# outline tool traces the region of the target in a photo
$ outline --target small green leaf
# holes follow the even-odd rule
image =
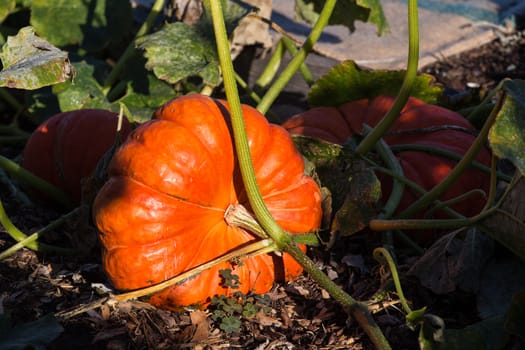
[[[73,76],[74,70],[69,61],[67,53],[58,49],[43,39],[35,35],[32,27],[25,27],[20,30],[16,36],[8,37],[7,42],[3,47],[0,56],[3,65],[3,69],[0,73],[0,86],[5,86],[13,88],[32,90],[45,86],[56,84],[65,81]]]
[[[30,23],[41,36],[58,46],[79,45],[89,51],[97,51],[105,47],[111,42],[117,42],[127,35],[132,23],[131,5],[129,0],[99,0],[95,1],[75,0],[32,0],[31,5],[31,14]]]
[[[355,29],[355,21],[369,22],[377,26],[377,35],[383,35],[388,29],[387,21],[385,17],[379,0],[339,0],[336,4],[329,22],[330,25],[345,25],[352,33]],[[300,19],[312,24],[316,22],[323,7],[326,0],[296,0],[295,4],[295,15],[296,19]]]
[[[39,350],[46,350],[46,345],[50,343],[63,332],[63,328],[57,320],[51,313],[39,319],[26,323],[17,325],[13,327],[7,327],[8,322],[1,322],[0,335],[0,349],[7,350],[21,350],[29,348]],[[7,316],[0,314],[0,318],[5,320]]]
[[[197,76],[202,78],[205,84],[216,86],[221,83],[219,64],[211,21],[206,10],[199,23],[191,26],[181,22],[177,22],[165,25],[162,29],[154,33],[137,39],[136,44],[138,48],[145,50],[144,54],[147,59],[146,68],[151,69],[158,78],[173,84],[189,77]],[[247,14],[248,10],[228,1],[225,10],[225,19],[227,27],[231,32],[242,18]]]
[[[308,100],[310,106],[337,106],[347,102],[367,98],[371,98],[381,95],[397,95],[403,81],[405,75],[405,71],[398,71],[378,70],[370,71],[359,68],[353,61],[344,61],[331,69],[313,85],[309,93]],[[443,88],[433,84],[434,79],[431,75],[422,74],[417,77],[411,90],[411,95],[420,99],[430,104],[436,104],[443,94]]]
[[[503,105],[496,118],[496,120],[489,133],[489,143],[495,155],[501,158],[505,158],[509,160],[518,168],[522,175],[525,175],[525,155],[523,151],[525,148],[525,80],[512,80],[504,83],[504,88],[507,92]]]
[[[219,324],[220,329],[221,329],[227,333],[233,333],[239,331],[241,326],[241,321],[238,317],[234,316],[227,316],[229,317],[224,317],[221,321],[220,326]]]
[[[57,96],[61,112],[86,108],[91,108],[110,109],[118,111],[118,105],[112,106],[106,98],[102,88],[93,75],[95,70],[94,66],[89,64],[85,60],[74,64],[76,72],[76,76],[73,82],[67,82],[53,86],[53,93]]]

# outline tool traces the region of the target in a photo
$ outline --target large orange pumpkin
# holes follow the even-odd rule
[[[61,189],[69,195],[71,199],[78,203],[81,197],[82,180],[92,174],[98,162],[115,141],[117,129],[118,115],[110,111],[98,109],[81,109],[57,114],[42,123],[31,135],[24,148],[22,166],[31,172]],[[122,135],[124,139],[130,133],[130,125],[125,117],[122,126]]]
[[[465,154],[475,139],[475,128],[460,114],[439,106],[428,104],[414,97],[410,97],[397,120],[383,138],[390,146],[410,144],[431,147],[451,152],[461,156]],[[288,119],[283,125],[290,133],[314,137],[335,143],[342,144],[352,136],[362,134],[364,124],[374,128],[393,104],[394,96],[380,96],[372,99],[363,99],[346,103],[337,107],[316,107]],[[428,191],[444,179],[456,164],[455,160],[439,155],[417,150],[405,150],[395,153],[403,169],[405,177],[419,185]],[[480,189],[487,192],[489,187],[490,175],[475,168],[470,168],[439,198],[445,201],[475,189]],[[485,197],[478,193],[450,207],[466,216],[476,215],[485,205]],[[397,212],[406,208],[421,195],[406,188]],[[391,191],[392,179],[378,171],[377,175],[381,182],[383,194],[386,198]],[[475,160],[490,167],[491,156],[487,148],[483,148]],[[434,213],[435,217],[446,217],[443,213]]]
[[[192,94],[172,100],[157,111],[154,118],[137,128],[115,154],[108,167],[109,179],[99,192],[94,203],[94,220],[99,229],[103,250],[103,266],[113,286],[120,290],[131,290],[156,284],[180,273],[259,239],[252,233],[239,227],[227,224],[224,217],[226,211],[233,205],[249,206],[238,168],[230,130],[228,103],[197,94]],[[243,105],[244,120],[257,180],[265,202],[273,216],[284,229],[293,233],[314,231],[319,227],[321,218],[321,196],[317,184],[305,174],[302,156],[295,148],[289,135],[281,126],[269,124],[263,115],[251,107]],[[302,268],[288,255],[267,254],[243,259],[240,263],[222,263],[181,284],[168,288],[148,299],[152,304],[170,309],[191,305],[204,305],[215,295],[227,295],[234,291],[262,293],[269,291],[275,280],[290,280],[300,275]],[[230,269],[239,276],[240,288],[233,290],[221,284],[220,269]]]

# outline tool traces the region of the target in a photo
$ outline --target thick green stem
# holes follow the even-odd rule
[[[396,121],[410,94],[412,86],[417,76],[419,52],[418,8],[417,0],[408,0],[408,16],[409,38],[408,60],[406,74],[400,90],[392,106],[385,116],[376,126],[361,142],[356,149],[357,154],[364,155],[368,153],[392,125]]]
[[[461,160],[463,156],[459,154],[452,152],[439,148],[425,145],[411,144],[390,145],[390,149],[394,152],[409,151],[416,151],[427,152],[433,154],[440,155],[457,161]],[[487,173],[491,173],[491,168],[481,163],[474,160],[471,164],[472,167],[480,170]],[[513,177],[499,172],[495,175],[500,179],[506,182],[510,182]]]
[[[266,89],[271,82],[274,78],[278,71],[282,61],[285,52],[285,48],[282,40],[279,40],[273,52],[264,69],[257,80],[255,85],[257,89],[261,90]],[[260,103],[260,99],[256,102]]]
[[[461,175],[471,164],[480,150],[484,145],[491,127],[496,118],[504,100],[504,93],[499,99],[495,107],[492,111],[483,127],[473,143],[462,159],[457,164],[451,172],[438,184],[430,191],[413,203],[398,216],[400,218],[407,218],[416,213],[423,208],[427,206],[442,195]]]
[[[20,165],[5,157],[0,156],[0,167],[12,176],[21,181],[29,185],[35,189],[45,194],[59,204],[67,208],[71,208],[73,205],[67,194],[58,188],[21,167]]]
[[[119,60],[110,73],[104,82],[103,86],[105,87],[107,94],[117,79],[128,60],[134,55],[135,50],[134,41],[132,41],[121,56]],[[136,37],[139,37],[148,33],[153,26],[157,17],[162,10],[165,2],[165,0],[156,0],[153,5],[148,16],[136,34]]]
[[[313,75],[309,69],[305,62],[303,62],[300,67],[300,72],[308,86],[309,86],[313,85],[315,81]],[[297,54],[298,50],[293,41],[289,38],[285,36],[284,35],[281,39],[287,50],[293,58]]]
[[[493,209],[486,210],[475,216],[469,218],[459,219],[406,219],[388,220],[374,219],[369,222],[370,229],[377,231],[395,230],[414,229],[436,229],[434,228],[452,229],[475,225],[477,223],[481,220],[495,213],[494,207]]]
[[[326,1],[317,21],[313,27],[309,35],[299,51],[297,53],[268,90],[256,108],[265,115],[282,90],[294,75],[301,67],[307,56],[312,50],[327,24],[337,1],[338,0],[326,0]]]
[[[12,223],[4,209],[2,202],[0,200],[0,223],[4,228],[8,234],[20,244],[14,246],[5,251],[0,254],[0,261],[24,246],[35,251],[47,253],[70,254],[78,253],[78,250],[73,249],[58,247],[38,242],[37,241],[44,233],[57,227],[73,216],[78,214],[79,208],[75,209],[69,213],[52,222],[42,229],[34,233],[29,237],[21,231]]]
[[[273,218],[263,200],[255,178],[255,173],[248,144],[240,102],[235,82],[235,78],[220,0],[210,0],[210,7],[213,21],[218,53],[222,71],[225,89],[231,112],[231,119],[234,141],[242,177],[251,207],[261,226],[274,242],[277,248],[288,253],[297,260],[312,277],[349,311],[352,316],[359,322],[370,337],[378,349],[389,349],[391,348],[371,316],[366,306],[354,300],[317,268],[313,262],[294,244],[289,234],[283,231]]]

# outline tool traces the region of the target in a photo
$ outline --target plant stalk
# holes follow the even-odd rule
[[[258,110],[263,114],[267,113],[273,103],[277,98],[280,93],[293,76],[301,67],[307,56],[312,50],[327,24],[337,1],[338,0],[326,0],[319,16],[309,35],[297,53],[268,90],[256,108]]]
[[[233,135],[241,173],[251,207],[262,228],[272,239],[278,249],[288,253],[299,262],[308,273],[338,301],[339,301],[362,326],[378,349],[390,349],[390,346],[365,305],[356,301],[331,280],[315,266],[314,262],[305,255],[293,242],[290,235],[282,230],[273,218],[263,200],[255,178],[255,173],[248,144],[240,102],[235,82],[235,78],[220,0],[211,0],[210,5],[218,51],[226,94],[230,106]],[[330,0],[325,4],[332,3],[332,9],[335,1]]]
[[[376,126],[361,142],[356,149],[356,154],[364,155],[368,153],[398,118],[410,95],[412,86],[417,76],[419,56],[419,40],[418,17],[418,9],[417,0],[408,0],[408,17],[409,37],[408,60],[406,73],[400,90],[390,109],[382,119]]]
[[[498,100],[496,106],[492,111],[483,127],[471,146],[464,156],[444,179],[431,190],[423,195],[423,196],[413,203],[398,216],[400,219],[407,218],[416,213],[421,209],[425,207],[441,196],[461,175],[471,164],[480,150],[484,145],[491,127],[496,118],[505,98],[505,94],[502,94]]]

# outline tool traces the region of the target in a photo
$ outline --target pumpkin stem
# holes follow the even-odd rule
[[[226,222],[229,226],[239,227],[257,235],[258,237],[263,239],[268,238],[267,234],[262,228],[259,223],[255,220],[254,216],[241,204],[230,204],[226,210],[224,214],[224,218]]]

